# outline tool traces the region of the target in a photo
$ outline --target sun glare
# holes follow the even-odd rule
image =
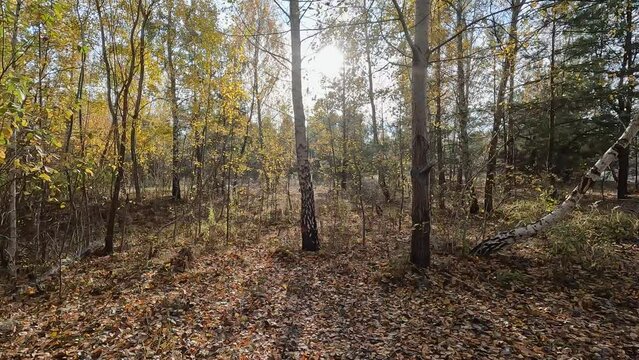
[[[323,75],[327,77],[333,77],[337,76],[340,72],[343,61],[343,55],[339,48],[334,45],[328,45],[319,50],[314,59],[312,64],[313,70],[320,72]]]

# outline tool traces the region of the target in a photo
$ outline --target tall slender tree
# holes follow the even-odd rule
[[[169,81],[169,86],[168,91],[171,110],[172,122],[172,166],[171,170],[172,176],[172,198],[175,200],[181,200],[180,174],[179,169],[179,136],[180,128],[177,93],[177,77],[174,59],[175,43],[177,30],[174,18],[174,0],[168,0],[167,5],[166,51],[166,65]]]
[[[635,1],[631,0],[625,0],[625,6],[623,28],[624,37],[623,42],[623,55],[621,69],[619,77],[619,86],[620,92],[618,96],[618,105],[617,110],[620,119],[623,124],[629,123],[631,115],[634,96],[634,76],[635,70],[634,68],[635,56],[632,49],[636,49],[636,44],[633,44],[633,29],[634,25],[633,18],[634,5]],[[623,199],[628,196],[628,182],[629,170],[630,148],[627,147],[620,151],[618,161],[619,165],[617,193],[617,199]]]
[[[128,58],[123,59],[121,54],[119,57],[116,51],[116,38],[114,22],[118,21],[111,5],[107,8],[102,0],[96,0],[96,8],[99,22],[102,59],[104,65],[106,77],[107,100],[109,111],[111,116],[114,141],[116,148],[117,158],[115,168],[115,176],[107,222],[104,251],[107,255],[113,252],[116,214],[120,204],[119,198],[124,178],[127,134],[128,129],[127,124],[130,109],[129,96],[136,69],[137,59],[137,49],[135,40],[142,14],[142,0],[138,0],[131,15],[131,23],[124,41],[129,52]],[[124,67],[125,71],[118,71]],[[110,33],[106,34],[108,28]]]
[[[364,14],[364,33],[365,37],[364,40],[367,70],[368,86],[368,95],[370,106],[374,153],[374,161],[377,168],[378,182],[384,196],[386,202],[390,201],[390,191],[386,179],[386,172],[384,166],[382,146],[379,137],[379,133],[377,117],[377,111],[375,101],[375,93],[373,79],[373,67],[371,43],[372,39],[370,33],[371,31],[369,21],[370,6],[368,5],[366,0],[364,0],[363,8]]]
[[[306,121],[304,112],[302,88],[301,59],[301,46],[300,25],[301,17],[299,5],[299,0],[289,0],[290,10],[289,16],[291,27],[291,65],[292,87],[291,85],[293,107],[295,128],[295,135],[299,185],[301,197],[301,202],[300,221],[302,240],[302,250],[315,251],[319,250],[319,240],[315,215],[315,204],[313,186],[308,155],[308,144],[306,130]]]
[[[397,0],[392,0],[400,20],[405,39],[410,46],[412,58],[411,74],[412,134],[411,183],[412,187],[411,214],[412,225],[411,232],[411,249],[410,260],[415,266],[424,268],[430,266],[430,232],[431,228],[430,209],[430,172],[434,164],[429,162],[429,138],[427,133],[429,116],[427,104],[427,93],[426,89],[427,67],[430,53],[429,44],[429,37],[431,4],[430,0],[416,0],[415,4],[414,39],[410,32],[402,10]]]
[[[499,128],[504,122],[506,107],[506,89],[507,83],[511,75],[510,72],[515,68],[511,65],[515,60],[517,49],[517,28],[520,12],[525,0],[511,0],[511,15],[510,26],[503,50],[504,58],[502,65],[495,106],[493,124],[492,128],[489,148],[487,169],[486,174],[484,208],[485,212],[490,213],[493,209],[493,200],[495,181],[497,158],[497,151]]]

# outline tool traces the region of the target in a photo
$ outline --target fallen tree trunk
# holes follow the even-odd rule
[[[581,199],[601,176],[604,170],[609,167],[612,162],[617,159],[619,153],[629,146],[630,142],[636,135],[639,130],[639,115],[635,115],[623,134],[619,138],[614,145],[610,147],[596,163],[582,178],[580,183],[563,202],[559,205],[551,212],[537,221],[530,224],[507,231],[501,232],[490,238],[484,240],[478,244],[471,250],[471,254],[484,256],[489,255],[515,243],[526,239],[546,230],[570,213]]]

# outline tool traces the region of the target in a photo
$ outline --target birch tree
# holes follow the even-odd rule
[[[301,18],[299,6],[299,0],[289,0],[289,15],[291,27],[291,69],[292,83],[291,87],[295,128],[295,136],[298,172],[298,177],[301,199],[300,223],[302,238],[302,250],[315,251],[319,250],[319,240],[315,215],[315,204],[313,186],[311,177],[310,164],[308,158],[308,145],[302,91],[300,22]]]

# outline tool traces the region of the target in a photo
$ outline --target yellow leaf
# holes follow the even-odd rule
[[[91,176],[95,175],[94,174],[93,172],[90,168],[86,168],[85,171],[85,173]]]
[[[51,178],[48,174],[44,173],[41,173],[37,176],[41,179],[47,182],[51,182]]]
[[[4,139],[9,139],[11,137],[12,133],[12,131],[9,126],[7,126],[2,129],[2,135]]]

